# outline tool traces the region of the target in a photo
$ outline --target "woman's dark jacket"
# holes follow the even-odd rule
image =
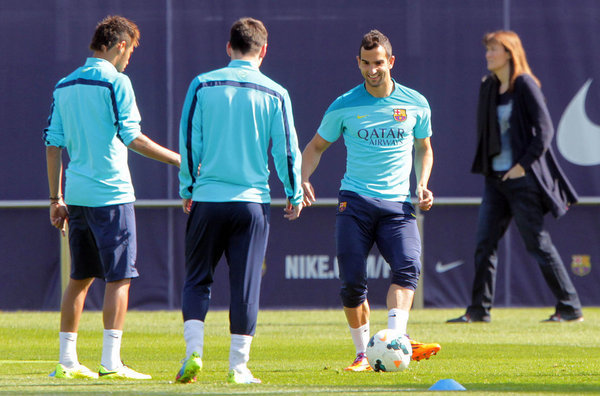
[[[551,144],[554,133],[553,126],[541,90],[531,76],[526,73],[516,78],[514,85],[512,112],[510,118],[510,135],[512,152],[514,164],[518,163],[528,172],[533,172],[542,190],[545,210],[550,211],[556,218],[565,214],[569,206],[577,202],[577,194],[555,159]],[[480,89],[477,118],[477,130],[478,138],[477,149],[471,172],[480,173],[487,176],[493,172],[492,165],[492,157],[501,152],[500,130],[497,118],[497,105],[499,93],[499,82],[494,75],[488,75],[483,79]]]

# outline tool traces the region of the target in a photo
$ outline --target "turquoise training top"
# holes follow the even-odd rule
[[[347,151],[346,171],[341,182],[341,190],[347,190],[366,196],[395,201],[410,201],[410,175],[412,167],[412,154],[414,138],[423,139],[432,135],[429,104],[425,98],[416,91],[403,86],[394,81],[394,90],[390,96],[383,98],[374,97],[368,93],[363,83],[336,99],[327,110],[317,132],[326,141],[333,142],[343,135]]]
[[[302,202],[301,175],[301,155],[298,145],[289,95],[285,89],[261,73],[255,64],[243,60],[232,60],[227,67],[202,74],[193,79],[189,87],[183,108],[180,126],[180,143],[181,165],[179,176],[181,197],[201,202],[231,202],[240,201],[262,203],[270,203],[268,148],[272,140],[271,151],[277,173],[284,186],[286,196],[294,206]]]
[[[53,102],[48,126],[44,131],[44,138],[46,146],[66,147],[69,155],[69,162],[66,170],[65,199],[66,204],[95,207],[134,202],[135,196],[127,161],[128,155],[127,146],[141,134],[140,123],[141,119],[130,80],[126,75],[117,71],[113,64],[103,59],[95,58],[87,58],[86,64],[58,82],[53,93]]]

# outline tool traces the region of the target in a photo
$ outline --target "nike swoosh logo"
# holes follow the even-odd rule
[[[592,166],[600,164],[600,151],[596,148],[600,147],[600,126],[592,122],[586,114],[586,98],[592,79],[588,79],[584,85],[579,90],[567,106],[559,121],[556,138],[558,150],[565,159],[574,164],[582,166]]]
[[[435,269],[437,273],[443,273],[453,269],[460,266],[464,264],[464,260],[459,260],[444,264],[442,262],[438,261],[436,264]]]
[[[357,119],[361,119],[367,117],[367,115],[364,115],[360,116],[362,115],[357,115]]]

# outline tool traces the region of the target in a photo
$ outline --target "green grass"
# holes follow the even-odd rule
[[[382,394],[409,391],[413,394],[424,392],[439,379],[453,378],[467,388],[467,393],[486,394],[600,394],[600,308],[585,308],[586,321],[582,323],[547,324],[539,322],[553,311],[549,308],[539,309],[494,309],[492,324],[443,324],[446,319],[462,314],[462,310],[425,309],[412,311],[409,326],[410,335],[420,341],[441,343],[442,351],[430,360],[412,363],[406,371],[399,373],[349,373],[342,370],[355,356],[342,310],[261,311],[249,365],[255,375],[263,380],[263,385],[226,385],[229,340],[227,312],[211,311],[207,319],[203,370],[196,384],[172,384],[185,352],[180,312],[132,311],[128,313],[121,357],[131,366],[154,377],[152,381],[60,380],[47,377],[57,362],[59,313],[21,312],[0,312],[0,393],[33,394],[214,394],[309,394],[324,393],[347,394]],[[101,355],[102,337],[101,312],[85,312],[79,331],[78,352],[80,361],[92,369],[97,368]],[[372,310],[372,333],[386,327],[386,315],[384,310]]]

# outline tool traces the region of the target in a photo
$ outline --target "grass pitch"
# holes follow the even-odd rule
[[[402,373],[344,372],[343,368],[353,361],[354,351],[342,310],[309,310],[261,311],[249,365],[254,374],[263,380],[262,385],[230,385],[226,383],[229,341],[227,311],[210,311],[207,319],[203,370],[196,384],[173,384],[185,353],[180,312],[129,311],[127,318],[121,357],[135,369],[153,376],[151,381],[89,380],[61,380],[47,377],[57,363],[59,314],[55,312],[0,312],[0,393],[27,394],[248,394],[390,394],[404,391],[416,394],[424,392],[438,380],[452,378],[464,386],[470,394],[600,394],[600,308],[584,308],[584,323],[539,323],[554,310],[545,309],[493,309],[492,324],[445,324],[444,320],[462,314],[463,310],[424,309],[412,311],[409,326],[411,337],[424,342],[439,342],[442,346],[441,352],[429,360],[414,362]],[[92,369],[98,366],[102,348],[101,312],[86,312],[80,325],[78,351],[80,361]],[[385,310],[372,310],[371,333],[386,327],[387,319]]]

